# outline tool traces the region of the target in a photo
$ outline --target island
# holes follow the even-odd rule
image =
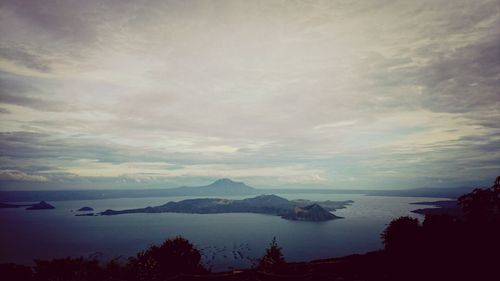
[[[4,203],[0,203],[0,209],[5,208],[12,208],[29,207],[25,209],[27,210],[36,210],[51,209],[55,209],[55,207],[49,204],[44,201],[42,201],[38,203],[26,204],[14,204]]]
[[[27,210],[40,210],[51,209],[55,209],[55,207],[49,204],[44,201],[42,201],[39,203],[31,205],[32,206],[25,209]]]
[[[135,213],[162,213],[166,212],[183,213],[211,214],[220,213],[254,213],[276,215],[289,220],[312,221],[324,221],[341,218],[330,212],[346,207],[354,202],[352,200],[342,201],[313,201],[301,199],[291,201],[276,195],[260,195],[260,196],[239,200],[212,198],[189,199],[177,202],[169,202],[160,206],[121,210],[113,210],[109,209],[99,214],[105,216]]]
[[[310,221],[323,221],[335,219],[339,217],[326,210],[322,207],[316,203],[303,207],[295,207],[293,210],[286,214],[282,215],[282,218],[291,220]]]
[[[420,205],[433,206],[430,208],[424,208],[413,210],[412,212],[424,215],[447,215],[455,217],[459,217],[463,216],[462,209],[458,204],[458,200],[441,200],[443,201],[423,202],[415,202],[410,204]]]
[[[90,207],[86,206],[84,207],[83,207],[77,210],[78,211],[94,211],[94,209]]]

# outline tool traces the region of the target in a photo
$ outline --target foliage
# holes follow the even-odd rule
[[[414,249],[418,246],[419,242],[419,235],[420,227],[418,219],[413,218],[405,216],[392,221],[382,234],[381,236],[386,250],[391,251],[410,251]]]
[[[202,274],[208,272],[201,263],[201,254],[189,241],[179,236],[165,241],[162,245],[158,246],[154,245],[146,250],[139,253],[134,257],[123,263],[116,259],[101,264],[94,258],[83,258],[85,257],[73,258],[68,257],[50,260],[35,260],[35,265],[32,270],[30,267],[12,264],[0,264],[0,276],[6,280],[26,281],[30,280],[39,281],[89,281],[93,280],[110,281],[138,281],[143,280],[154,281],[165,280],[180,274]]]
[[[278,246],[276,241],[276,237],[273,237],[273,239],[270,245],[266,250],[266,252],[264,256],[259,260],[258,269],[268,271],[274,271],[279,270],[279,269],[285,262],[285,260],[282,252],[282,248]]]
[[[500,199],[500,177],[497,177],[493,186],[487,189],[476,188],[471,192],[460,197],[459,202],[464,214],[463,218],[444,215],[427,215],[422,225],[415,219],[408,217],[401,217],[391,222],[382,234],[383,242],[390,261],[392,274],[407,277],[408,272],[416,266],[420,268],[417,275],[412,276],[418,280],[426,279],[426,274],[431,274],[437,280],[488,280],[496,267],[496,263],[500,258],[500,243],[498,239],[500,235],[499,203]]]
[[[102,280],[104,275],[104,270],[99,266],[99,262],[94,259],[75,258],[71,258],[54,259],[49,261],[41,260],[35,260],[35,265],[34,269],[35,273],[35,279],[38,281],[73,281],[96,280]]]
[[[476,188],[472,192],[459,197],[458,201],[461,206],[466,217],[470,222],[479,223],[487,223],[491,222],[496,223],[500,223],[500,176],[496,178],[495,183],[491,187],[486,189]]]
[[[8,280],[25,281],[32,280],[33,272],[31,268],[27,266],[14,264],[10,263],[6,263],[4,264],[0,264],[0,277],[4,280]]]
[[[160,246],[153,245],[148,249],[137,254],[137,257],[129,259],[129,265],[137,280],[150,280],[148,281],[160,280],[180,274],[199,274],[207,272],[201,263],[201,254],[189,241],[179,236],[175,238],[167,240]]]

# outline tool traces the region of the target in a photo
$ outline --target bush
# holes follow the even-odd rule
[[[31,268],[27,266],[14,264],[12,263],[7,263],[5,264],[0,264],[0,277],[4,280],[8,280],[25,281],[32,280],[32,277],[33,273]]]
[[[418,249],[421,242],[420,227],[418,219],[407,216],[404,216],[399,218],[392,221],[389,225],[384,231],[381,236],[386,250],[392,253],[403,253],[414,252]]]
[[[490,223],[499,224],[500,222],[500,176],[495,179],[494,185],[486,189],[476,188],[471,192],[460,197],[459,197],[458,201],[462,208],[466,218],[470,223],[479,224],[492,224]]]
[[[135,274],[135,280],[149,280],[147,281],[162,280],[180,274],[200,274],[208,272],[201,263],[201,254],[189,241],[179,236],[173,239],[169,239],[159,246],[153,245],[148,249],[137,254],[136,258],[131,258],[128,265],[129,269]]]
[[[82,257],[78,258],[69,258],[54,259],[49,261],[39,260],[35,260],[35,264],[34,268],[35,274],[35,280],[40,281],[73,281],[96,280],[103,280],[104,274],[104,270],[99,266],[99,262],[93,258],[89,260]]]

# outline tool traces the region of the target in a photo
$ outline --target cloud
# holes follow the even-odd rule
[[[341,127],[354,125],[357,122],[354,120],[350,120],[352,121],[342,121],[334,123],[324,124],[318,125],[313,128],[316,130],[327,128],[336,128]]]
[[[89,42],[89,40],[95,40],[96,36],[94,16],[99,9],[104,9],[106,5],[101,5],[96,1],[77,2],[72,1],[68,2],[49,1],[42,3],[35,0],[30,0],[26,1],[3,1],[2,6],[2,20],[11,24],[10,31],[4,27],[6,34],[10,34],[14,32],[18,32],[18,38],[26,39],[25,36],[36,36],[32,39],[53,39],[60,40],[62,44],[68,41],[76,43]],[[51,42],[45,42],[50,44]]]
[[[494,162],[500,160],[495,148],[498,142],[500,56],[498,3],[494,0],[405,2],[380,0],[347,4],[343,1],[310,2],[248,1],[141,1],[84,1],[8,1],[0,6],[0,105],[10,114],[3,114],[0,129],[2,168],[36,173],[41,166],[49,179],[110,184],[123,179],[177,184],[198,183],[220,176],[232,176],[262,185],[301,185],[340,187],[384,186],[399,187],[490,180],[499,172]]]
[[[35,182],[44,182],[49,180],[46,177],[41,175],[37,175],[27,174],[21,171],[15,170],[0,170],[0,181],[14,181]]]
[[[489,110],[496,108],[500,105],[500,101],[497,90],[500,86],[500,81],[499,77],[500,69],[500,46],[497,39],[500,37],[500,33],[494,39],[465,47],[457,49],[446,57],[438,59],[430,65],[420,70],[419,78],[424,91],[422,101],[423,105],[435,111],[458,112],[468,112],[478,110]]]
[[[35,70],[43,72],[48,72],[51,70],[50,66],[50,62],[42,56],[37,54],[36,52],[33,52],[26,49],[26,46],[6,46],[6,44],[2,44],[4,45],[0,45],[0,58],[12,61],[16,63]]]
[[[29,78],[0,72],[0,104],[8,104],[26,107],[42,111],[57,111],[66,110],[66,107],[70,107],[68,104],[60,100],[55,99],[45,94],[43,89],[39,87],[45,83],[37,79]]]

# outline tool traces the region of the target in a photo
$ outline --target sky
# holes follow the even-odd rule
[[[372,0],[282,1],[194,1],[0,0],[0,190],[170,187],[207,184],[218,178],[227,177],[257,187],[299,188],[380,188],[443,187],[491,184],[500,171],[500,2],[496,0],[429,0],[407,1]]]

